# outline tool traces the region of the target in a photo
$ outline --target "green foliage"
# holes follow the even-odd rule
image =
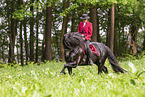
[[[131,60],[129,61],[133,60],[136,60],[136,56],[135,55],[127,54],[122,55],[125,57],[120,57],[118,58],[120,61],[124,61]]]
[[[62,12],[64,13],[60,13],[60,16],[62,16],[66,17],[67,14],[70,13],[70,12],[80,6],[78,4],[74,4],[68,8],[64,9],[66,10]]]
[[[140,51],[138,58],[142,58],[145,59],[145,50],[141,52]]]
[[[34,8],[39,7],[40,8],[43,6],[38,6],[42,4],[37,2],[35,3],[28,4],[26,3],[24,4],[19,7],[20,8],[16,10],[13,14],[12,18],[22,20],[24,20],[25,17],[32,17],[33,15],[33,13],[29,10],[30,6],[34,6]],[[38,10],[37,9],[37,11],[38,11]]]
[[[142,9],[140,11],[141,14],[140,15],[141,20],[145,22],[145,16],[144,18],[145,14],[145,1],[143,0],[141,0],[140,3],[140,7],[138,8]]]
[[[116,41],[118,42],[118,47],[117,51],[118,55],[124,55],[123,53],[127,54],[129,49],[127,44],[125,49],[124,47],[124,43],[125,45],[128,40],[128,36],[124,38],[125,34],[129,36],[123,31],[124,27],[128,27],[131,25],[138,24],[140,28],[144,26],[145,17],[145,10],[144,12],[145,4],[144,6],[145,1],[143,0],[69,0],[71,1],[67,0],[69,2],[69,6],[64,12],[63,9],[63,0],[52,0],[40,0],[39,2],[35,2],[38,0],[34,0],[34,3],[30,3],[30,1],[28,0],[21,0],[23,1],[21,6],[19,6],[18,2],[15,0],[12,2],[17,5],[13,6],[15,11],[13,14],[13,18],[16,19],[22,20],[26,19],[28,35],[29,35],[30,17],[34,16],[34,27],[37,27],[36,26],[36,18],[37,18],[35,13],[38,13],[39,21],[39,29],[42,29],[39,33],[43,34],[45,31],[45,26],[46,22],[45,21],[46,17],[45,14],[46,10],[46,6],[48,7],[52,5],[53,9],[53,13],[52,19],[53,17],[52,36],[52,44],[53,55],[56,56],[55,54],[59,54],[60,48],[60,42],[61,30],[60,28],[63,21],[61,20],[63,20],[61,16],[65,16],[68,15],[68,20],[69,24],[73,18],[75,21],[74,25],[75,31],[80,21],[79,16],[83,13],[88,13],[91,6],[96,6],[99,18],[99,25],[101,29],[99,29],[104,31],[102,32],[107,32],[108,24],[108,14],[109,10],[111,7],[112,3],[115,3],[115,22],[118,20],[117,24],[115,28],[118,32],[115,33],[119,36],[118,37]],[[9,33],[7,33],[11,28],[11,8],[13,7],[10,2],[5,2],[8,0],[2,0],[0,3],[3,6],[0,6],[0,10],[1,12],[0,17],[2,17],[2,20],[0,24],[0,39],[1,39],[0,43],[1,45],[0,58],[4,60],[7,60],[8,56],[9,44],[10,43],[8,37]],[[142,45],[143,37],[141,37],[144,35],[139,33],[137,41],[138,46],[141,47]],[[106,44],[106,34],[102,33],[101,32],[101,37],[102,43]],[[16,41],[20,40],[18,36],[19,32],[19,23],[17,23],[17,29]],[[133,56],[127,55],[126,59],[137,59]],[[30,6],[34,6],[34,15],[30,10]],[[41,55],[42,49],[39,49],[39,60]],[[19,47],[19,43],[21,42],[19,42],[15,45],[18,49]],[[4,58],[1,57],[1,56],[3,52],[7,52],[3,54]],[[71,28],[68,24],[66,28]],[[26,55],[24,51],[24,58],[25,56]],[[36,33],[35,28],[34,28],[34,33],[35,31]],[[39,43],[42,44],[42,42]],[[9,4],[8,6],[6,5]],[[29,45],[29,40],[28,43]],[[19,59],[19,54],[18,57]]]
[[[18,10],[13,13],[13,17],[11,18],[22,20],[24,20],[25,17],[30,17],[28,16],[32,17],[33,16],[31,11],[26,11],[23,9],[19,10]]]
[[[104,64],[108,67],[109,73],[110,74],[104,74],[98,75],[97,72],[97,68],[94,64],[93,66],[78,67],[75,69],[73,69],[74,74],[73,76],[65,75],[60,75],[59,73],[65,63],[61,62],[55,63],[57,62],[52,62],[42,63],[40,66],[36,65],[29,64],[29,65],[23,67],[19,66],[17,67],[13,67],[1,68],[0,73],[0,96],[7,97],[33,97],[31,96],[38,97],[106,97],[110,97],[114,96],[115,97],[119,96],[132,97],[141,97],[145,96],[144,92],[145,88],[145,76],[143,68],[145,63],[144,59],[140,60],[126,61],[119,61],[120,66],[127,70],[129,72],[124,74],[119,74],[113,73],[113,72],[110,65],[108,61]],[[137,73],[132,73],[132,68],[127,65],[131,62],[133,64],[137,71]]]
[[[78,3],[82,3],[87,4],[87,3],[91,4],[95,4],[94,5],[100,1],[102,0],[77,0]]]

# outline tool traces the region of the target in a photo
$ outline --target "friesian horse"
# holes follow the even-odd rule
[[[64,66],[61,72],[59,73],[63,74],[67,74],[65,72],[66,67],[68,70],[68,72],[71,76],[72,72],[72,68],[77,68],[75,67],[80,66],[89,65],[87,60],[89,59],[87,59],[86,50],[87,52],[85,44],[83,41],[83,37],[85,36],[83,36],[77,32],[73,32],[65,34],[63,38],[64,52],[66,64]],[[108,58],[111,65],[114,71],[117,73],[119,72],[124,73],[125,70],[119,66],[114,55],[109,48],[110,47],[108,47],[102,43],[96,42],[90,42],[90,47],[92,51],[92,59],[95,65],[96,64],[98,67],[98,74],[102,73],[103,70],[104,73],[108,73],[107,67],[104,66],[104,65],[106,58]]]

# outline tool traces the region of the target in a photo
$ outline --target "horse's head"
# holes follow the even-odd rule
[[[63,38],[63,43],[64,49],[72,49],[71,44],[69,43],[71,43],[69,39],[70,35],[69,33],[68,33],[64,35]]]
[[[78,45],[82,47],[84,45],[83,38],[85,36],[83,36],[77,32],[73,32],[65,34],[63,38],[63,42],[64,48],[71,49],[72,49],[77,46],[78,46]]]

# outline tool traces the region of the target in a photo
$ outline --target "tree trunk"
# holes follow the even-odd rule
[[[20,45],[21,51],[19,52],[21,52],[20,56],[21,62],[21,66],[25,65],[24,64],[23,53],[23,41],[22,34],[23,36],[22,31],[22,21],[20,21]]]
[[[99,18],[97,9],[96,8],[97,14],[96,13],[97,19],[97,41],[100,42],[101,42],[101,37],[99,33]]]
[[[19,46],[16,47],[17,51],[17,63],[21,62],[19,60],[19,55],[20,57],[19,52]],[[18,45],[18,44],[17,43],[17,45]]]
[[[74,17],[72,17],[71,22],[72,23],[71,28],[71,32],[75,32],[75,21]],[[74,10],[72,14],[74,15],[75,14]]]
[[[71,17],[71,32],[76,32],[78,27],[77,24],[77,18],[78,20],[77,15],[76,13],[77,9],[73,9],[75,10],[72,10]],[[78,2],[75,0],[71,2],[74,4]]]
[[[48,61],[52,60],[52,56],[51,45],[51,33],[52,19],[52,7],[46,7],[46,26],[45,39],[45,60],[50,60]]]
[[[2,44],[2,59],[4,63],[5,61],[5,59],[4,48]]]
[[[19,21],[20,27],[20,54],[21,66],[24,66],[24,62],[23,53],[23,36],[22,32],[23,28],[22,30],[23,26],[23,21]],[[19,11],[19,7],[20,6],[21,6],[22,3],[23,5],[23,1],[22,0],[18,0],[18,4],[19,6],[16,8],[18,8]]]
[[[137,51],[136,46],[137,36],[138,28],[136,23],[136,25],[132,24],[130,29],[131,37],[131,46],[130,50],[132,50],[130,52],[134,54],[132,55],[136,55]]]
[[[4,50],[5,52],[4,48],[4,44],[6,43],[4,43],[6,39],[4,35],[4,37],[3,42],[1,46],[2,46],[2,56],[3,62],[7,61],[5,59],[5,55]]]
[[[38,42],[39,44],[38,33],[39,35],[38,28],[39,28],[38,25],[39,25],[38,21],[39,21],[37,17],[36,31],[36,58],[35,56],[36,60],[35,58],[35,63],[38,63]]]
[[[92,39],[93,42],[97,42],[97,15],[95,14],[97,14],[96,10],[96,6],[92,6],[90,10],[90,17],[92,24],[93,28]]]
[[[41,61],[44,62],[45,58],[45,32],[44,32],[42,44],[42,54]]]
[[[71,24],[71,32],[76,32],[76,26],[77,28],[76,23],[76,12],[75,14],[76,10],[74,10],[72,11]]]
[[[61,35],[61,39],[60,43],[61,41],[60,46],[60,58],[61,56],[62,61],[65,61],[64,54],[63,42],[63,38],[65,31],[66,21],[66,17],[63,17],[62,32]]]
[[[23,22],[24,30],[24,37],[25,41],[24,39],[25,44],[25,48],[26,58],[26,65],[29,57],[29,52],[28,45],[27,36],[26,27],[27,19],[25,18]]]
[[[15,28],[16,24],[15,19],[12,18],[12,13],[14,12],[15,8],[15,2],[12,0],[10,4],[12,5],[10,5],[11,7],[11,16],[9,24],[9,38],[10,42],[9,47],[9,60],[8,61],[9,63],[13,63],[14,61],[14,52],[15,38],[16,34],[15,30],[16,32]],[[9,12],[8,15],[9,17]],[[8,8],[8,10],[9,10],[9,9]]]
[[[114,54],[117,55],[118,53],[118,40],[117,42],[118,38],[118,31],[117,27],[119,26],[116,26],[118,22],[119,21],[115,20],[115,24],[114,35],[115,33],[114,38]]]
[[[36,24],[36,58],[35,56],[36,60],[35,58],[35,63],[38,63],[38,45],[39,41],[38,37],[39,31],[38,33],[39,23],[39,16],[37,15],[39,15],[37,11]],[[38,11],[38,6],[37,9]],[[39,0],[37,0],[37,1],[38,1]]]
[[[111,13],[111,26],[110,39],[110,45],[109,43],[111,51],[113,52],[114,42],[114,18],[115,14],[114,13],[115,9],[114,11],[115,4],[112,4]]]
[[[61,57],[62,61],[65,61],[64,54],[63,41],[63,37],[65,33],[67,24],[67,17],[63,17],[62,31],[61,35],[60,46],[60,59]],[[63,10],[64,10],[68,7],[69,3],[69,0],[68,1],[68,2],[65,0],[63,0],[63,4],[64,2],[63,6]]]
[[[120,35],[119,37],[120,29],[119,23],[120,24],[119,20],[120,22],[119,17],[116,17],[115,19],[115,23],[114,27],[115,25],[114,31],[114,35],[115,33],[114,38],[114,53],[115,55],[119,55],[120,50],[117,49],[119,49],[119,45],[120,45],[122,44],[118,43],[118,39],[120,42]],[[119,13],[119,7],[117,5],[117,12],[115,13]]]
[[[106,38],[107,36],[106,40],[106,44],[109,48],[110,46],[110,38],[111,26],[110,28],[111,22],[111,10],[109,8],[108,15],[108,19],[107,30],[107,34]]]
[[[34,61],[34,33],[33,30],[34,24],[33,20],[34,22],[33,11],[33,5],[32,7],[31,5],[30,10],[32,13],[32,17],[30,17],[30,61]],[[35,1],[34,0],[30,0],[31,4]]]

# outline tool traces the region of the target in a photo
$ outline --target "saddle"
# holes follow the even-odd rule
[[[94,45],[92,44],[89,45],[89,46],[91,50],[92,55],[93,54],[97,54],[95,55],[99,56],[98,52]],[[86,47],[86,45],[84,49],[83,47],[83,50],[84,54],[88,54],[85,52],[87,52]]]
[[[97,50],[94,45],[90,44],[89,46],[91,50],[91,53],[96,54],[98,56],[99,55]]]

